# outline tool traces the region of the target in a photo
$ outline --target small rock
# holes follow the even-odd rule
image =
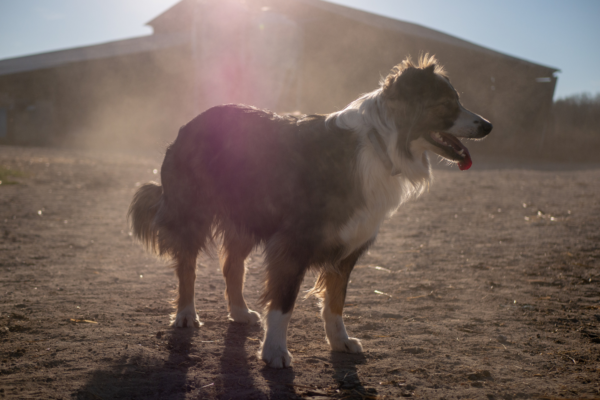
[[[471,374],[468,375],[467,378],[472,381],[478,381],[493,380],[493,379],[490,372],[486,370],[482,370],[484,371],[479,371],[475,373]]]
[[[505,344],[508,343],[507,338],[507,337],[502,335],[498,335],[496,339],[499,343]]]

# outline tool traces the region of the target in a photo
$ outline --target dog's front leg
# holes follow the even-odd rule
[[[287,348],[287,330],[294,306],[305,272],[308,267],[308,261],[302,262],[300,256],[296,257],[292,248],[284,248],[285,251],[275,251],[276,255],[271,252],[272,247],[267,245],[267,276],[266,287],[262,302],[267,304],[267,310],[263,322],[265,333],[259,354],[260,358],[271,368],[282,368],[291,366],[292,357]]]
[[[327,339],[332,351],[355,353],[362,353],[363,349],[359,339],[349,337],[344,324],[342,316],[348,282],[352,270],[361,252],[358,252],[341,261],[338,267],[338,271],[334,271],[324,272],[320,279],[324,279],[325,287],[325,294],[323,302],[322,315],[324,322]]]
[[[265,334],[259,354],[262,360],[271,368],[286,368],[291,365],[292,357],[287,348],[287,328],[292,315],[292,309],[285,313],[280,310],[272,310],[267,312],[263,323],[265,327]]]
[[[336,300],[331,298],[327,292],[326,294],[321,315],[324,321],[327,340],[330,345],[332,351],[355,353],[362,353],[363,349],[359,339],[350,337],[348,336],[342,316],[343,306],[338,308]]]
[[[194,288],[196,276],[196,256],[187,256],[181,255],[176,258],[175,270],[179,280],[178,296],[176,300],[177,311],[173,325],[175,327],[198,327],[202,325],[198,318],[195,307],[194,294]]]

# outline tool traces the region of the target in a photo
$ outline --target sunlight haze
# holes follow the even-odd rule
[[[600,41],[600,24],[596,23],[600,12],[600,2],[591,0],[559,1],[534,0],[525,2],[516,0],[492,1],[459,0],[451,2],[440,0],[331,0],[331,2],[426,26],[491,49],[537,63],[560,69],[555,99],[584,92],[600,93],[600,78],[597,74],[597,67],[600,63],[600,53],[597,49]],[[0,59],[89,45],[151,34],[152,30],[144,24],[178,2],[175,0],[56,0],[1,0],[0,5]]]

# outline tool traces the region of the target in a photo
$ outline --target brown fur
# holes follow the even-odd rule
[[[328,306],[333,314],[342,315],[345,301],[348,282],[352,271],[358,259],[370,244],[369,242],[364,248],[360,249],[339,262],[335,267],[331,269],[323,270],[317,279],[314,287],[307,295],[315,295],[323,299],[328,295],[329,301]]]
[[[414,62],[410,56],[408,57],[399,64],[393,67],[391,71],[382,82],[382,86],[384,93],[388,93],[392,92],[394,85],[403,72],[410,68],[414,69],[429,70],[436,74],[445,77],[447,80],[447,74],[443,66],[439,64],[435,56],[426,53],[420,56],[417,63]]]
[[[340,248],[337,244],[323,246],[321,226],[327,220],[334,230],[349,217],[351,211],[362,201],[354,175],[340,176],[340,172],[353,172],[357,142],[355,137],[334,129],[327,135],[320,135],[319,131],[324,125],[324,116],[306,117],[299,128],[295,117],[284,118],[251,108],[224,106],[209,110],[182,128],[175,143],[168,148],[161,171],[162,186],[148,184],[141,187],[134,197],[129,211],[134,235],[158,255],[172,257],[179,280],[180,293],[176,302],[178,314],[189,305],[193,306],[193,288],[195,260],[200,251],[206,251],[217,237],[223,241],[220,257],[227,286],[226,295],[230,309],[235,306],[248,310],[242,294],[245,272],[244,261],[251,250],[262,243],[265,247],[267,266],[265,288],[260,303],[269,310],[278,309],[288,313],[293,307],[302,279],[308,268],[331,264],[339,258]],[[332,168],[337,174],[322,174]],[[320,153],[315,163],[310,159]],[[231,127],[222,127],[225,120]],[[295,196],[302,198],[303,202],[296,201]]]
[[[222,270],[226,283],[225,297],[228,303],[228,307],[230,311],[232,306],[247,308],[245,300],[242,294],[244,285],[246,268],[244,262],[254,246],[254,244],[250,238],[238,234],[233,230],[229,230],[224,233],[222,249],[220,255],[222,266]]]
[[[140,187],[134,196],[128,212],[128,217],[131,223],[134,236],[138,238],[148,250],[158,254],[162,254],[166,253],[166,249],[159,249],[158,240],[158,232],[154,225],[154,220],[158,211],[160,202],[163,193],[161,185],[151,182]]]

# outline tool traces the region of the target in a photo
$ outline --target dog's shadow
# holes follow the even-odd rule
[[[167,333],[168,337],[166,345],[169,350],[169,357],[165,360],[156,357],[154,352],[147,348],[130,343],[124,345],[122,350],[118,351],[116,359],[113,359],[110,367],[102,367],[93,372],[90,378],[83,387],[76,390],[71,396],[77,399],[132,398],[157,398],[184,399],[195,389],[188,380],[188,369],[195,367],[198,362],[189,356],[192,349],[193,338],[198,335],[198,331],[193,329],[173,329]],[[160,336],[165,333],[161,332]]]
[[[356,399],[375,398],[378,392],[371,388],[365,388],[359,375],[357,366],[368,363],[366,357],[362,354],[353,354],[338,352],[331,352],[330,357],[330,361],[335,372],[333,376],[338,385],[337,389],[340,397],[346,399]]]
[[[231,323],[228,327],[225,336],[225,347],[220,360],[220,374],[221,378],[218,398],[227,399],[246,399],[266,394],[269,399],[287,399],[295,397],[293,382],[295,378],[294,368],[274,369],[265,366],[254,351],[248,352],[247,339],[252,336],[259,336],[262,332],[261,326],[252,326],[243,324]],[[257,366],[268,387],[268,394],[264,393],[263,387],[255,382],[255,376],[252,372]]]
[[[265,366],[263,366],[260,372],[267,384],[269,389],[268,399],[289,399],[296,398],[294,386],[295,373],[293,367],[281,369],[275,369]]]
[[[218,385],[218,398],[233,399],[246,399],[256,392],[254,381],[251,372],[251,367],[250,362],[256,360],[256,354],[248,354],[247,348],[247,341],[250,336],[256,336],[260,335],[260,326],[254,326],[232,322],[228,325],[224,340],[224,349],[219,361],[219,371],[221,378]]]
[[[108,368],[102,368],[95,371],[85,385],[72,394],[73,398],[79,399],[118,398],[159,398],[182,399],[190,397],[229,399],[244,399],[265,396],[271,399],[286,399],[301,398],[301,395],[319,396],[319,389],[313,394],[306,386],[294,384],[296,375],[294,368],[274,369],[265,366],[255,353],[257,346],[248,346],[249,338],[260,336],[261,327],[234,323],[230,323],[225,334],[223,351],[218,361],[217,375],[211,384],[206,385],[195,380],[193,371],[208,367],[194,349],[194,342],[200,332],[195,329],[173,329],[165,333],[169,355],[167,360],[156,358],[154,354],[137,346],[126,346]],[[357,365],[366,363],[366,358],[362,355],[331,352],[329,360],[334,370],[332,377],[337,386],[337,393],[327,393],[335,398],[355,399],[374,398],[377,394],[371,389],[365,389],[358,373]],[[257,382],[256,371],[261,374],[265,382]]]
[[[360,399],[373,399],[377,397],[377,391],[371,388],[365,388],[359,375],[357,366],[368,362],[366,358],[363,354],[352,354],[336,352],[330,352],[329,362],[335,371],[331,377],[334,382],[333,393],[331,386],[321,389],[311,389],[312,383],[300,385],[293,384],[296,374],[293,368],[279,369],[274,369],[264,366],[260,372],[269,387],[269,391],[268,398],[276,399],[311,398],[313,397],[322,398],[328,397],[333,398],[341,398],[349,400]],[[315,357],[325,361],[327,358]]]

